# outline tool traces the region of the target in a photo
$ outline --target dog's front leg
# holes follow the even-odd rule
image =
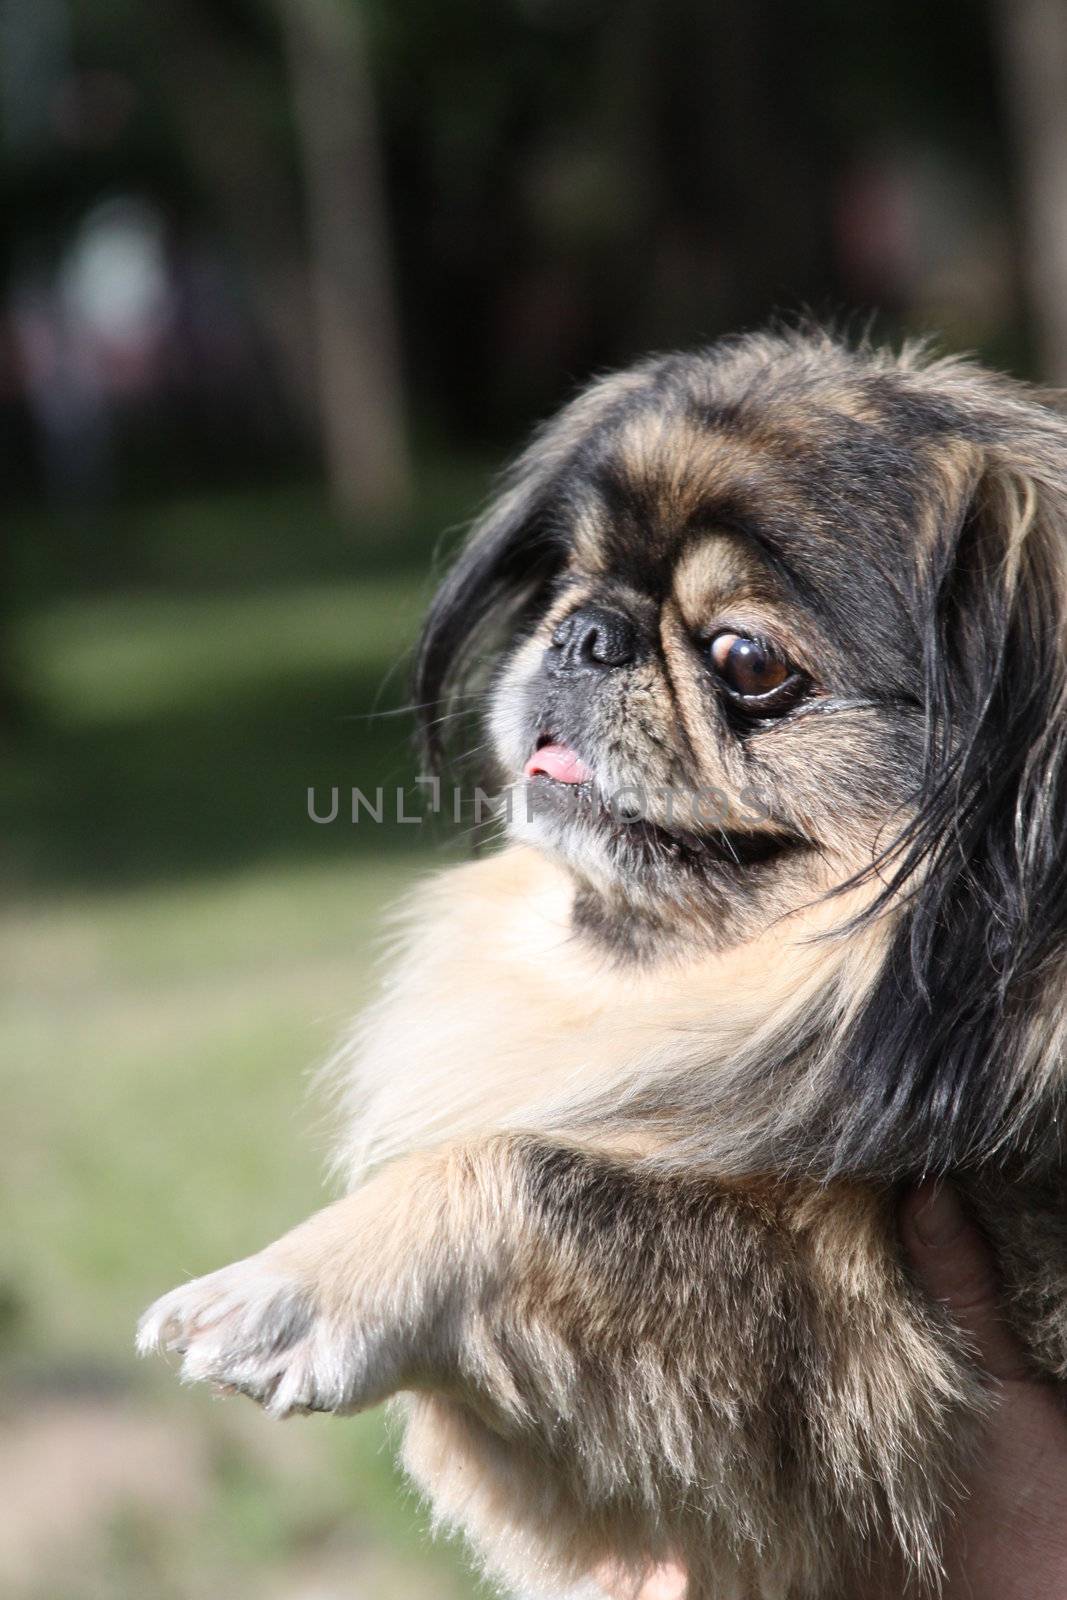
[[[691,1573],[691,1593],[711,1594],[775,1533],[778,1566],[814,1573],[831,1550],[837,1567],[892,1547],[921,1572],[934,1564],[940,1505],[980,1395],[950,1329],[920,1304],[895,1259],[888,1201],[872,1192],[719,1182],[530,1137],[501,1135],[406,1158],[258,1254],[170,1293],[145,1314],[141,1344],[180,1349],[186,1375],[253,1395],[273,1413],[358,1410],[400,1390],[423,1391],[407,1459],[444,1514],[470,1527],[481,1547],[533,1551],[571,1579],[615,1558],[635,1572],[650,1561],[680,1556]]]
[[[397,1161],[347,1197],[325,1208],[256,1254],[176,1288],[152,1305],[141,1320],[138,1341],[142,1351],[163,1347],[183,1355],[183,1377],[251,1395],[275,1416],[309,1410],[344,1412],[362,1409],[402,1389],[441,1390],[472,1402],[479,1413],[537,1430],[537,1412],[570,1410],[557,1388],[564,1343],[577,1332],[562,1313],[568,1300],[590,1312],[593,1292],[600,1293],[599,1316],[609,1312],[603,1274],[615,1276],[618,1241],[608,1227],[590,1234],[583,1219],[598,1203],[576,1180],[577,1172],[612,1170],[627,1184],[623,1168],[533,1138],[501,1135],[421,1153]],[[620,1334],[639,1311],[645,1282],[612,1283],[610,1317]]]
[[[401,1159],[353,1193],[318,1212],[260,1252],[170,1291],[151,1306],[140,1321],[137,1344],[142,1352],[162,1347],[182,1354],[182,1376],[249,1395],[278,1417],[301,1411],[351,1412],[368,1407],[398,1390],[446,1379],[463,1339],[463,1325],[479,1294],[472,1270],[489,1242],[469,1163],[461,1150],[451,1149]],[[506,1222],[497,1215],[497,1233]]]

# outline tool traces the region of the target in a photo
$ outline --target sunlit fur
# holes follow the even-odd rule
[[[1067,1376],[1067,1244],[1059,1134],[1066,1022],[1067,426],[1051,398],[963,362],[857,348],[812,331],[745,337],[598,381],[540,433],[472,534],[429,614],[416,681],[431,748],[448,708],[482,704],[496,782],[513,803],[502,849],[429,879],[400,914],[382,992],[330,1069],[346,1127],[337,1156],[348,1194],[258,1255],[171,1292],[145,1315],[141,1344],[180,1348],[186,1374],[251,1394],[274,1413],[353,1410],[404,1391],[406,1464],[444,1522],[464,1529],[490,1572],[530,1594],[589,1588],[608,1565],[634,1581],[660,1560],[683,1563],[692,1600],[830,1600],[937,1589],[941,1541],[985,1404],[981,1379],[941,1308],[926,1303],[902,1266],[894,1226],[896,1185],[926,1172],[952,1172],[982,1216],[1009,1284],[1011,1314],[1040,1371]],[[741,716],[709,668],[707,641],[722,626],[771,638],[805,674],[805,694],[778,716]],[[627,616],[641,647],[612,671],[568,675],[551,653],[558,624],[594,601]],[[572,796],[539,781],[533,819],[523,806],[522,769],[542,737],[570,743],[594,773]],[[637,784],[648,804],[639,824],[606,813],[605,797]],[[664,797],[714,791],[724,808],[705,824]]]

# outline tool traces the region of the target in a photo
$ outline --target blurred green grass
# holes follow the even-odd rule
[[[227,578],[214,593],[192,584],[144,582],[108,593],[44,594],[17,619],[12,642],[30,718],[6,751],[0,812],[8,893],[0,917],[0,1049],[6,1113],[0,1139],[0,1372],[8,1445],[8,1511],[0,1511],[0,1583],[5,1594],[85,1600],[339,1597],[458,1600],[475,1592],[455,1552],[428,1544],[421,1512],[398,1485],[381,1416],[272,1425],[246,1404],[180,1390],[163,1364],[135,1365],[130,1344],[137,1313],[165,1287],[259,1247],[328,1198],[321,1179],[330,1130],[306,1080],[370,987],[379,913],[435,855],[428,828],[316,827],[306,816],[307,785],[409,783],[414,772],[405,718],[366,719],[404,698],[404,662],[426,589],[426,562],[368,560],[365,578],[276,570],[268,584],[253,560],[259,519],[250,498],[244,527],[228,530]],[[254,578],[242,587],[234,571],[244,561]]]
[[[424,533],[421,547],[410,528],[353,530],[339,526],[314,499],[290,500],[282,520],[290,562],[268,559],[280,515],[268,495],[227,496],[220,507],[195,499],[141,517],[139,555],[107,589],[72,587],[52,535],[52,585],[27,586],[38,597],[13,619],[5,644],[23,714],[21,730],[9,743],[0,798],[0,876],[10,891],[172,880],[284,858],[312,860],[410,848],[412,828],[316,828],[307,822],[307,788],[411,784],[410,723],[387,714],[406,700],[411,640],[432,585],[428,526],[456,527],[476,501],[471,477],[456,476],[442,486],[432,479],[409,517]],[[213,550],[214,588],[197,581],[196,553]],[[303,566],[290,567],[295,543]]]

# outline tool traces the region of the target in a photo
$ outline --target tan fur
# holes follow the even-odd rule
[[[669,412],[646,412],[624,422],[620,429],[617,450],[620,464],[634,485],[653,484],[665,532],[676,530],[716,494],[750,473],[760,471],[769,442],[747,434],[742,440],[715,438],[688,418]]]
[[[617,1119],[625,1117],[628,1095],[640,1102],[651,1081],[666,1101],[672,1077],[690,1094],[693,1061],[706,1062],[698,1089],[709,1110],[705,1161],[725,1159],[715,1143],[714,1105],[729,1104],[749,1059],[839,973],[853,1004],[877,969],[885,925],[847,942],[822,942],[820,936],[840,925],[861,903],[819,900],[773,924],[751,942],[635,975],[575,939],[570,924],[571,885],[566,875],[530,851],[513,847],[498,855],[442,874],[415,893],[405,913],[406,944],[379,1005],[368,1013],[328,1071],[341,1092],[349,1131],[337,1160],[349,1183],[408,1149],[501,1126],[550,1129],[593,1114],[604,1117],[603,1096],[613,1097]],[[681,1128],[656,1140],[661,1156],[670,1157],[678,1140],[688,1159],[698,1158],[689,1106]]]
[[[770,581],[767,569],[743,540],[727,531],[709,530],[715,537],[701,539],[684,552],[674,566],[672,577],[673,596],[678,609],[690,629],[697,630],[713,621],[718,608],[781,601],[781,595]]]

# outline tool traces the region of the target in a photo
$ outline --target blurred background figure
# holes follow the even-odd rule
[[[1067,385],[1067,6],[1054,0],[589,0],[0,0],[0,459],[6,496],[0,539],[0,1063],[6,1113],[0,1138],[0,1591],[19,1600],[449,1598],[475,1592],[458,1559],[427,1542],[416,1508],[397,1494],[380,1418],[274,1426],[236,1403],[218,1407],[132,1365],[131,1330],[141,1304],[174,1281],[255,1248],[315,1206],[328,1136],[302,1079],[370,988],[375,918],[415,870],[466,843],[432,821],[350,819],[350,793],[419,794],[404,708],[407,652],[440,550],[485,495],[490,468],[592,371],[803,309],[888,339],[923,331],[1043,383]]]

